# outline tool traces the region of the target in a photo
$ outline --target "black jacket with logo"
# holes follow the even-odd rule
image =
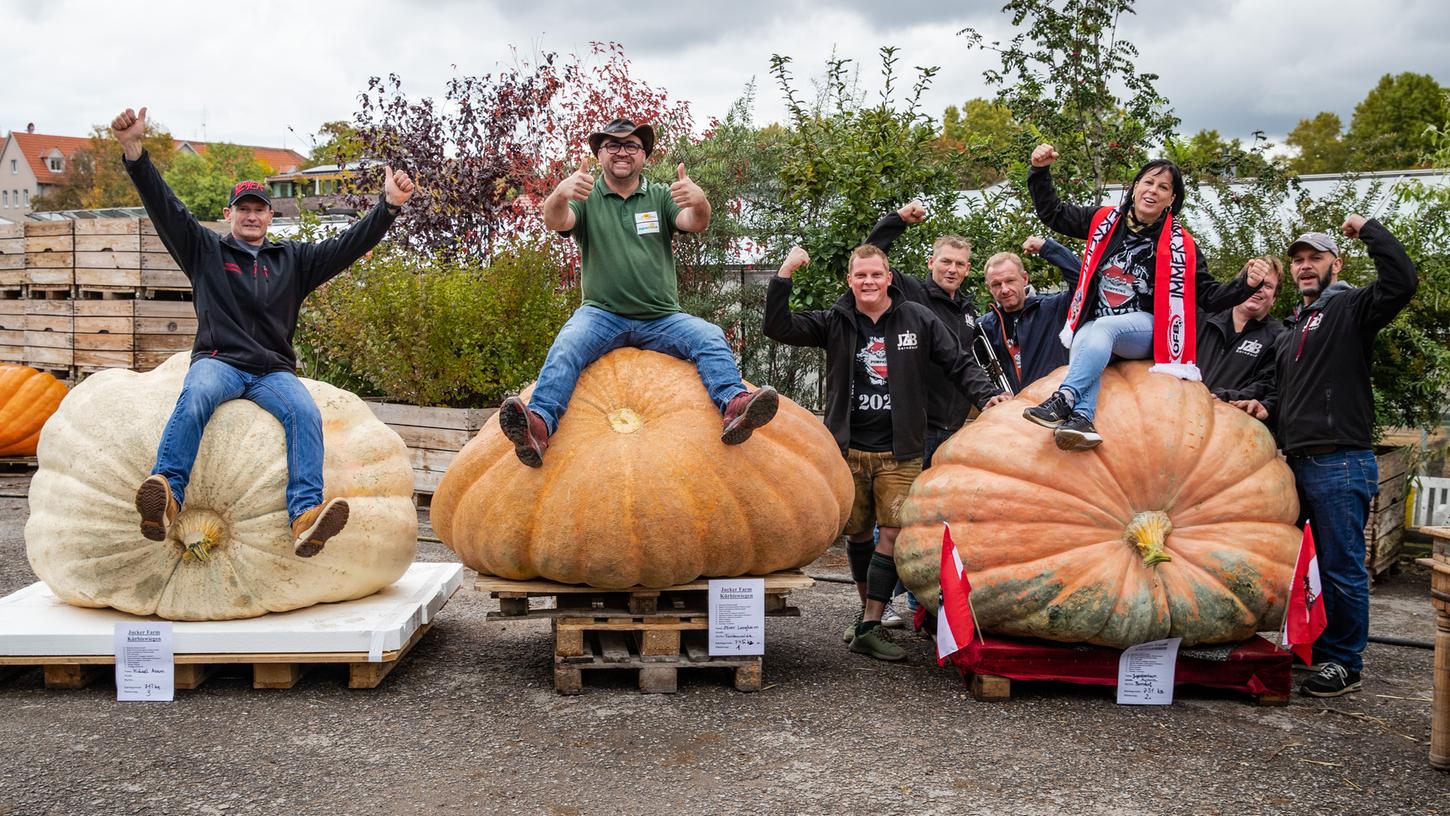
[[[907,300],[927,307],[948,327],[957,340],[962,352],[969,355],[978,332],[978,317],[972,300],[965,292],[965,284],[951,296],[929,276],[923,278],[905,274],[892,267],[892,282]],[[968,395],[939,367],[930,367],[927,372],[927,413],[929,426],[938,430],[955,431],[963,425],[972,405]],[[893,211],[880,219],[865,242],[874,245],[886,252],[909,225]]]
[[[230,233],[222,237],[201,225],[174,195],[144,151],[138,161],[123,160],[162,242],[191,282],[198,325],[191,358],[211,357],[252,374],[295,370],[296,360],[292,342],[301,302],[312,290],[349,267],[380,241],[396,217],[382,201],[342,234],[320,242],[265,241],[254,258]]]
[[[1373,444],[1374,411],[1371,375],[1374,338],[1410,302],[1419,284],[1415,267],[1402,246],[1377,220],[1368,219],[1359,232],[1378,273],[1377,281],[1359,289],[1341,280],[1329,286],[1313,303],[1299,308],[1284,321],[1285,329],[1275,344],[1275,393],[1268,404],[1271,414],[1277,413],[1281,447],[1289,454],[1306,447],[1335,446],[1368,450]]]
[[[1233,309],[1211,314],[1200,311],[1197,323],[1197,363],[1205,384],[1216,397],[1225,400],[1265,399],[1273,388],[1274,348],[1277,337],[1285,331],[1283,325],[1277,321],[1252,319],[1246,322],[1243,331],[1236,334],[1234,330]]]
[[[1043,224],[1061,234],[1080,239],[1089,239],[1091,220],[1101,207],[1082,207],[1061,201],[1057,194],[1048,167],[1032,167],[1028,175],[1028,188],[1037,214]],[[1196,268],[1193,272],[1196,308],[1214,312],[1233,307],[1250,297],[1257,287],[1250,287],[1241,275],[1225,283],[1218,283],[1209,272],[1202,248],[1196,245]],[[1087,284],[1089,288],[1085,294],[1084,311],[1080,326],[1094,318],[1101,275],[1095,274]],[[1127,231],[1125,220],[1115,228],[1101,257],[1110,258],[1123,245]],[[1150,274],[1147,281],[1150,290],[1138,299],[1143,312],[1153,312],[1152,288],[1155,276]],[[1165,220],[1161,220],[1146,228],[1142,234],[1153,241],[1155,248]]]
[[[926,307],[905,299],[895,285],[889,287],[892,304],[876,323],[885,339],[893,434],[892,451],[895,459],[904,460],[923,456],[927,423],[926,390],[930,369],[939,367],[947,371],[949,380],[960,385],[979,408],[998,392],[968,353],[964,353],[949,328]],[[790,345],[826,348],[827,357],[825,421],[844,455],[849,445],[855,354],[859,343],[854,296],[848,291],[830,309],[793,312],[789,305],[793,281],[776,275],[768,283],[763,326],[765,336]]]

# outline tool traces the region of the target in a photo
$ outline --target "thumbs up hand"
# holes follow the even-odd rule
[[[556,193],[568,200],[584,201],[588,198],[596,181],[589,171],[590,158],[586,156],[580,160],[577,170],[562,180],[556,189]]]
[[[385,202],[394,207],[401,207],[409,200],[415,191],[415,184],[405,171],[395,171],[389,166],[385,166],[385,179],[384,190]]]
[[[134,161],[140,157],[145,131],[147,108],[142,107],[138,113],[131,108],[127,108],[115,117],[111,124],[112,135],[120,142],[127,158]]]
[[[672,199],[682,210],[701,206],[706,204],[706,197],[701,188],[690,179],[686,172],[684,164],[677,164],[677,180],[669,186]]]

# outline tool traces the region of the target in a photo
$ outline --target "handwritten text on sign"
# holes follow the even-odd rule
[[[1177,651],[1183,638],[1172,638],[1137,645],[1125,650],[1120,657],[1117,693],[1117,703],[1133,705],[1170,705],[1173,701]]]
[[[709,655],[764,655],[764,579],[713,579],[709,581]]]
[[[114,630],[114,641],[117,700],[170,701],[174,700],[174,643],[171,623],[146,621],[134,623],[117,623]]]

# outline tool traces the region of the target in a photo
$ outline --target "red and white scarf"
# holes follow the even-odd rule
[[[1155,249],[1154,290],[1154,366],[1149,370],[1174,375],[1181,379],[1200,381],[1201,375],[1196,365],[1196,312],[1195,297],[1196,249],[1192,237],[1172,215],[1168,212]],[[1121,217],[1120,211],[1110,206],[1098,210],[1092,219],[1078,283],[1072,299],[1065,327],[1059,336],[1065,347],[1071,348],[1072,339],[1084,316],[1086,296]]]

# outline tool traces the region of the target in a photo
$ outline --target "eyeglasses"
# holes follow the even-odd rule
[[[622,152],[630,156],[636,155],[643,151],[643,145],[635,143],[606,142],[603,146],[606,152],[612,155]]]

